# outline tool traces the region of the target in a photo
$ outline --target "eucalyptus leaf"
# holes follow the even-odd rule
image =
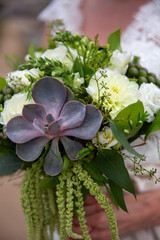
[[[159,110],[154,120],[149,127],[146,132],[145,139],[146,140],[150,133],[151,134],[153,132],[160,130],[160,110]]]
[[[105,186],[110,199],[112,203],[117,209],[118,210],[119,210],[119,206],[111,190],[108,186]]]
[[[110,127],[112,131],[114,136],[121,145],[129,152],[134,155],[138,156],[142,156],[142,155],[136,152],[131,146],[127,140],[124,134],[120,128],[111,120],[110,121]]]
[[[36,59],[35,50],[34,51],[35,41],[33,40],[30,45],[29,48],[29,50],[28,51],[31,58]]]
[[[0,176],[3,176],[12,174],[22,167],[23,161],[19,159],[17,155],[13,154],[15,155],[2,155],[1,153],[0,158]]]
[[[120,38],[121,32],[120,34],[120,29],[118,29],[118,30],[109,35],[108,40],[108,45],[109,43],[112,51],[113,51],[117,49],[121,52],[122,52],[121,43],[119,42],[121,42]]]
[[[2,77],[0,77],[0,90],[4,90],[2,89],[4,88],[6,84],[6,80]]]
[[[114,150],[108,149],[104,149],[104,150],[99,152],[97,156],[96,161],[97,166],[103,173],[106,176],[115,183],[123,189],[124,189],[129,192],[135,196],[136,196],[136,194],[131,180],[128,172],[125,166],[123,157],[122,157],[120,153]]]
[[[126,128],[129,132],[127,135],[127,138],[131,138],[132,137],[138,133],[143,124],[143,122],[141,121],[139,121],[141,116],[144,114],[144,109],[143,105],[141,101],[137,101],[137,102],[130,105],[125,108],[120,112],[118,114],[114,120],[114,122],[123,132]]]
[[[109,180],[109,185],[112,192],[114,196],[116,201],[118,204],[124,211],[128,212],[124,199],[124,195],[123,190],[121,187],[111,180]]]

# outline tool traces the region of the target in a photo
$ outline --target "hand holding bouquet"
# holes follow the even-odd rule
[[[85,214],[83,207],[85,198],[88,193],[94,196],[106,213],[108,218],[112,239],[119,239],[115,216],[111,205],[100,187],[105,187],[110,198],[115,206],[127,211],[123,195],[123,189],[136,196],[135,191],[124,161],[127,157],[123,152],[124,148],[131,154],[130,160],[134,162],[134,170],[136,174],[146,171],[139,163],[146,157],[136,152],[129,144],[143,134],[146,139],[149,134],[160,129],[160,95],[159,82],[155,75],[140,66],[138,57],[131,59],[130,55],[122,51],[120,44],[120,32],[116,31],[109,36],[107,45],[100,49],[97,36],[93,42],[87,37],[65,31],[60,31],[53,37],[49,37],[49,44],[46,49],[40,48],[35,51],[32,44],[26,57],[26,62],[18,67],[16,71],[7,74],[6,79],[1,79],[0,85],[1,91],[1,104],[2,108],[0,122],[3,128],[1,132],[0,163],[0,175],[8,175],[20,169],[25,171],[22,187],[22,195],[21,200],[26,219],[28,236],[28,240],[44,240],[53,239],[53,232],[56,227],[62,240],[71,237],[77,239],[91,239],[87,229]],[[83,235],[76,234],[72,230],[73,213],[77,216]],[[148,172],[150,178],[154,177],[158,181],[155,174],[157,172],[153,169]]]

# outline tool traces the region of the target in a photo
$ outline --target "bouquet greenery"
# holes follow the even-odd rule
[[[153,73],[149,73],[146,69],[140,66],[138,57],[133,58],[121,49],[120,42],[120,30],[116,31],[109,36],[107,44],[102,48],[100,48],[97,35],[92,42],[88,37],[62,30],[49,37],[49,43],[47,48],[38,48],[35,52],[33,42],[31,45],[25,63],[21,65],[13,72],[7,74],[6,79],[0,78],[1,123],[0,144],[0,175],[9,175],[20,169],[25,172],[22,187],[21,201],[25,216],[27,226],[28,240],[53,240],[53,233],[56,227],[60,235],[61,240],[71,237],[77,239],[91,239],[87,229],[85,214],[83,207],[86,195],[90,192],[106,211],[110,228],[112,239],[119,239],[116,221],[112,207],[113,203],[117,207],[127,211],[123,194],[124,190],[136,196],[134,188],[125,164],[126,155],[123,151],[124,148],[131,154],[129,158],[133,162],[135,174],[147,171],[150,178],[154,177],[158,181],[155,168],[149,171],[142,167],[141,162],[145,160],[145,156],[138,153],[129,144],[144,134],[144,142],[149,134],[160,129],[159,81]],[[83,235],[76,234],[72,230],[73,213],[77,216]],[[102,187],[106,189],[107,195],[103,192]],[[111,198],[112,204],[109,203]]]

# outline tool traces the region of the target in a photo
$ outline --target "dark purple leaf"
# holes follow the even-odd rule
[[[61,113],[60,116],[62,119],[61,131],[65,131],[63,130],[73,128],[80,126],[82,123],[84,119],[86,111],[86,106],[80,102],[76,101],[71,101],[67,103],[66,103],[63,108]]]
[[[16,151],[16,152],[19,157],[20,158],[25,161],[29,161],[28,162],[36,160],[41,154],[45,145],[46,145],[49,140],[45,137],[38,137],[40,138],[36,138],[28,142],[21,144],[17,144]]]
[[[102,121],[102,115],[99,110],[95,107],[91,105],[87,105],[86,108],[86,114],[85,118],[83,122],[79,127],[71,129],[66,130],[60,135],[67,136],[73,136],[78,138],[87,140],[91,139],[95,136],[101,125]]]
[[[38,104],[29,104],[24,106],[22,114],[24,118],[25,119],[32,122],[35,120],[33,119],[36,119],[40,121],[45,122],[46,120],[46,111],[44,107],[42,105]]]
[[[62,143],[65,149],[67,155],[69,159],[74,160],[78,160],[78,158],[76,158],[78,154],[83,148],[82,144],[73,140],[72,140],[67,137],[61,137],[60,140]]]
[[[59,121],[55,121],[49,125],[48,129],[49,133],[50,133],[54,136],[59,136],[60,130],[60,125],[61,119],[57,120]]]
[[[50,114],[49,113],[46,117],[46,119],[49,124],[55,121],[54,117]]]
[[[72,92],[70,88],[66,87],[67,93],[66,102],[65,100],[66,103],[70,101],[74,100],[73,92]]]
[[[55,119],[58,118],[60,112],[65,102],[66,98],[66,89],[62,83],[58,80],[51,77],[45,77],[36,82],[35,84],[32,91],[32,96],[35,102],[41,104],[45,107],[48,114],[51,113]]]
[[[32,123],[23,119],[23,117],[19,116],[13,118],[8,122],[7,126],[6,133],[8,137],[12,142],[19,143],[19,144],[24,143],[33,139],[44,135],[39,132],[39,131],[35,129]]]
[[[45,125],[38,120],[36,118],[33,122],[33,126],[40,132],[44,135],[45,135]]]
[[[63,160],[60,153],[58,144],[59,142],[59,138],[56,138],[52,140],[51,148],[50,149],[45,159],[44,166],[44,171],[49,175],[53,176],[57,175],[62,171],[63,165]]]

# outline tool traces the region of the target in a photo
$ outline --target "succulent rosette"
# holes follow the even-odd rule
[[[73,98],[72,92],[62,84],[59,80],[49,77],[45,77],[36,82],[32,91],[32,97],[36,104],[29,104],[25,105],[22,112],[22,116],[18,116],[11,119],[8,123],[6,132],[9,139],[13,142],[17,143],[16,152],[21,159],[28,162],[36,160],[41,154],[46,144],[51,140],[51,146],[44,163],[44,169],[46,173],[52,176],[59,174],[63,167],[63,160],[59,148],[59,140],[61,142],[69,159],[73,160],[77,160],[77,155],[83,148],[82,144],[72,139],[68,138],[68,136],[86,140],[92,139],[96,134],[100,127],[102,120],[102,116],[99,110],[95,107],[91,105],[85,105],[78,101],[74,101]]]

